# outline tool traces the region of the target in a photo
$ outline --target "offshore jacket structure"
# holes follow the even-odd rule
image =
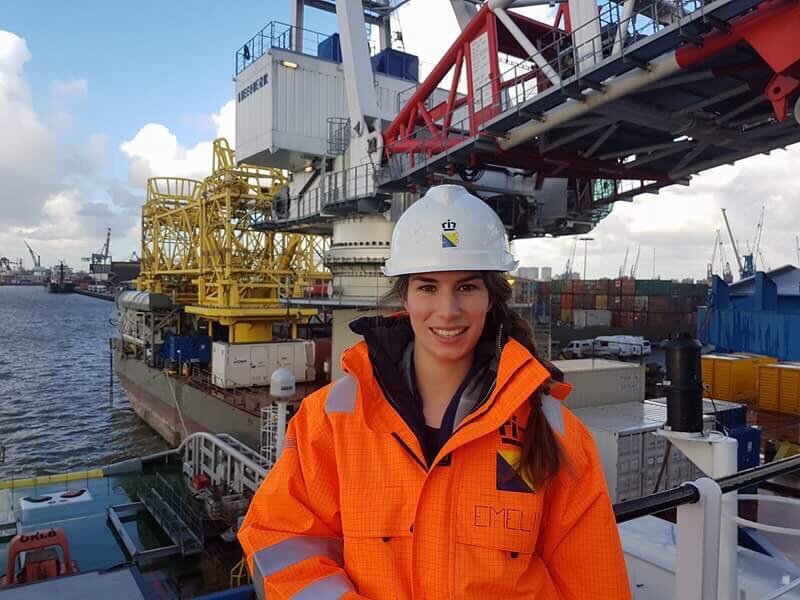
[[[410,334],[394,318],[378,319],[386,328],[381,339],[364,330],[366,340],[344,352],[341,364],[348,375],[306,398],[290,423],[282,455],[252,501],[239,535],[259,598],[356,599],[534,598],[538,599],[623,600],[631,598],[622,550],[596,447],[587,428],[562,405],[570,386],[559,384],[543,400],[542,410],[562,445],[568,465],[541,490],[535,490],[514,471],[531,405],[527,399],[551,374],[520,344],[511,338],[503,346],[494,380],[483,402],[463,417],[429,468],[419,436],[409,424],[407,407],[398,402],[403,387],[392,368]]]

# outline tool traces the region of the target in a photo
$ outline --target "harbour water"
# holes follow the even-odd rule
[[[164,442],[136,416],[111,369],[109,339],[116,331],[114,303],[74,294],[50,294],[42,287],[0,286],[0,449],[0,480],[96,467],[122,459],[166,449]]]

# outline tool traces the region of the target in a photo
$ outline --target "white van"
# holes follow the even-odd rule
[[[602,336],[595,338],[596,355],[613,355],[621,357],[640,356],[646,356],[651,354],[651,345],[649,341],[640,336],[618,335],[614,336]]]
[[[568,358],[584,358],[592,356],[592,351],[593,339],[585,339],[583,340],[573,340],[562,349],[562,354]]]

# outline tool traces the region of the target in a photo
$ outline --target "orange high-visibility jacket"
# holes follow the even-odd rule
[[[259,598],[470,599],[535,598],[545,600],[625,600],[631,598],[621,545],[596,448],[586,427],[554,397],[545,396],[542,409],[560,441],[569,464],[542,490],[533,490],[508,467],[515,464],[530,406],[527,398],[550,374],[520,343],[511,339],[502,350],[494,389],[486,402],[461,420],[428,469],[420,441],[387,399],[376,376],[364,341],[343,353],[342,366],[348,375],[305,399],[289,425],[283,454],[253,499],[239,535]]]

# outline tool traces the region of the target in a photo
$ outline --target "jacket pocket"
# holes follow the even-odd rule
[[[412,584],[410,579],[412,539],[411,533],[400,535],[382,535],[383,532],[374,531],[371,535],[344,535],[344,561],[346,570],[360,594],[371,599],[378,600],[388,599],[401,600],[411,597]]]
[[[344,557],[345,567],[360,594],[371,599],[380,600],[387,599],[400,600],[411,597],[411,559],[412,535],[410,528],[414,518],[414,507],[413,498],[408,487],[379,485],[368,485],[362,482],[361,486],[343,489],[341,521],[344,541]]]
[[[460,598],[471,598],[489,594],[494,598],[506,598],[519,597],[541,591],[541,585],[549,580],[546,569],[536,553],[536,545],[541,524],[542,500],[540,494],[500,491],[481,494],[460,494],[457,504],[457,512],[454,555],[454,596]]]

